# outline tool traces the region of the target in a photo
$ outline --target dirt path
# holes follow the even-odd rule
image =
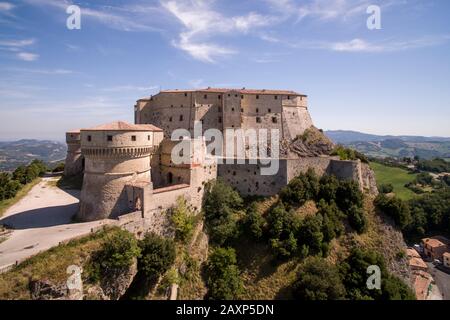
[[[6,241],[0,243],[0,269],[6,266],[22,260],[43,250],[46,250],[56,245],[60,242],[76,236],[88,233],[93,228],[111,222],[110,220],[99,221],[84,223],[71,223],[72,216],[77,212],[79,200],[79,191],[75,190],[63,190],[50,184],[56,178],[43,178],[41,182],[32,188],[28,194],[17,203],[8,209],[0,220],[0,224],[7,225],[14,229]]]

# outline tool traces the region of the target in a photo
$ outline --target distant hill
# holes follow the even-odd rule
[[[373,135],[354,131],[337,130],[325,132],[328,137],[336,143],[342,144],[353,148],[369,156],[378,157],[411,157],[418,156],[424,159],[430,159],[438,157],[443,158],[450,158],[450,138],[444,137],[405,136],[379,135]]]
[[[9,171],[13,170],[20,165],[25,165],[29,163],[34,159],[42,160],[47,163],[53,163],[65,159],[66,153],[66,145],[60,142],[45,140],[23,140],[8,142],[0,142],[0,171]]]

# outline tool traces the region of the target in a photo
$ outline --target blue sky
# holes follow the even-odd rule
[[[444,0],[235,0],[164,0],[158,1],[130,0],[124,1],[0,0],[0,139],[35,138],[63,139],[66,130],[117,120],[133,121],[133,105],[138,98],[155,93],[161,88],[236,87],[297,90],[308,95],[311,114],[317,127],[325,129],[348,129],[380,134],[403,134],[437,136],[450,136],[450,1]],[[67,7],[76,3],[81,9],[81,30],[70,30],[66,27]],[[366,10],[369,5],[378,5],[381,9],[382,30],[368,30],[366,23],[368,16]]]

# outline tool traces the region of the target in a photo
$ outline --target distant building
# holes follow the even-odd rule
[[[450,268],[450,252],[447,252],[443,254],[443,263],[445,267]]]
[[[437,259],[442,260],[443,256],[444,253],[448,251],[448,240],[442,237],[434,237],[432,238],[428,238],[422,239],[422,243],[424,250],[424,252],[425,256],[431,259]]]
[[[413,286],[415,291],[416,299],[419,300],[427,300],[427,297],[428,298],[433,280],[432,276],[428,273],[423,271],[419,271],[415,273],[414,272],[413,281]]]
[[[407,254],[409,259],[409,266],[411,271],[427,271],[428,267],[419,254],[415,249],[408,248],[407,250]]]

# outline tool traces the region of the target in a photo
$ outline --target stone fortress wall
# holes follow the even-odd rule
[[[66,175],[73,175],[81,171],[85,172],[78,218],[84,221],[116,217],[136,233],[151,230],[161,234],[170,232],[166,211],[173,206],[179,197],[183,197],[194,210],[200,210],[206,181],[220,177],[244,195],[274,195],[300,173],[312,168],[320,175],[333,174],[340,178],[357,180],[361,187],[376,192],[375,180],[368,166],[358,161],[341,161],[335,157],[325,156],[280,158],[278,174],[272,175],[261,175],[261,169],[265,166],[258,161],[255,165],[247,159],[242,162],[217,164],[218,157],[207,154],[205,137],[194,137],[194,124],[199,121],[203,124],[203,132],[208,129],[224,130],[229,128],[254,129],[279,129],[282,141],[292,141],[313,125],[307,106],[307,96],[290,91],[275,90],[217,89],[208,88],[200,90],[167,90],[149,98],[138,100],[135,106],[135,124],[116,122],[106,125],[67,133],[68,152],[66,163]],[[188,155],[177,154],[185,158],[182,163],[174,163],[172,154],[180,141],[170,141],[173,130],[182,128],[188,130],[192,137],[183,139],[180,143],[187,144]],[[244,138],[242,142],[246,145],[251,142]]]
[[[80,132],[79,130],[74,130],[66,133],[67,153],[65,165],[64,170],[64,176],[74,176],[82,173],[84,169],[84,159],[82,155],[81,149]]]

